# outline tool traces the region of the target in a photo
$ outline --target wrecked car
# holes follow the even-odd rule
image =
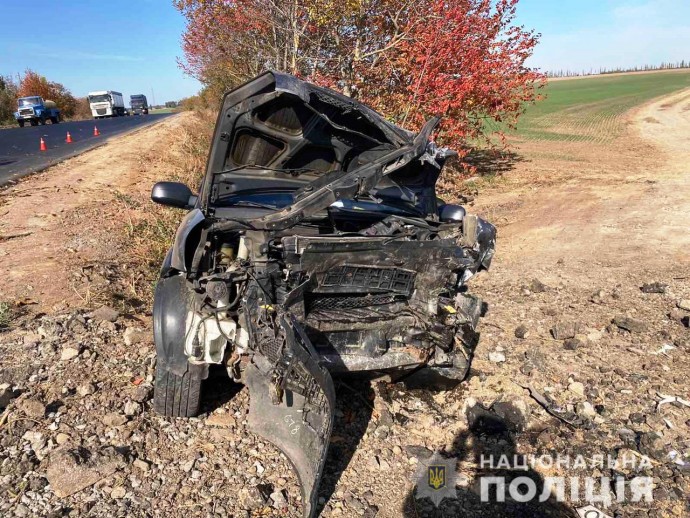
[[[495,227],[455,205],[444,203],[436,197],[435,184],[446,161],[457,153],[435,145],[430,138],[440,119],[432,117],[417,134],[396,126],[368,107],[352,99],[285,74],[269,72],[226,94],[216,123],[206,173],[197,196],[186,185],[164,181],[153,186],[152,201],[188,210],[162,267],[155,294],[154,331],[157,354],[154,409],[165,416],[193,416],[199,412],[202,383],[212,364],[224,366],[234,381],[247,384],[250,397],[249,426],[282,450],[294,465],[302,487],[305,517],[313,515],[333,422],[335,393],[332,376],[362,373],[429,386],[459,383],[468,373],[482,301],[466,292],[465,283],[478,271],[489,267],[494,251]]]

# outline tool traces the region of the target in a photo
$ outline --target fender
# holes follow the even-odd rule
[[[194,232],[198,230],[206,219],[204,213],[197,208],[190,211],[183,219],[177,231],[171,252],[170,267],[180,272],[187,273],[191,264],[192,259],[198,243],[192,243],[191,238]]]

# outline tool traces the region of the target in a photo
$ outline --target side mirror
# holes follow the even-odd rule
[[[452,204],[445,204],[440,206],[438,210],[439,214],[439,218],[443,223],[459,222],[463,221],[466,214],[464,207],[458,205]]]
[[[163,205],[177,208],[192,209],[196,203],[197,198],[185,184],[177,182],[157,182],[152,189],[151,198],[153,202]]]

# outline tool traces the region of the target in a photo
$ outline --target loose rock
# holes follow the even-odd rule
[[[227,413],[220,413],[216,414],[212,414],[206,421],[206,426],[227,427],[231,428],[236,426],[236,419],[231,414]]]
[[[133,461],[133,466],[138,469],[144,472],[148,472],[150,469],[150,464],[146,461],[141,459],[137,459]]]
[[[124,412],[126,416],[134,416],[139,414],[140,412],[140,405],[137,403],[133,401],[127,401],[124,406]]]
[[[79,350],[75,348],[69,347],[67,347],[62,350],[60,358],[61,361],[68,361],[73,359],[79,355]]]
[[[106,306],[102,306],[89,314],[89,317],[97,321],[101,321],[114,322],[119,318],[120,314],[118,311],[113,308]]]
[[[597,412],[592,404],[586,401],[585,402],[581,402],[576,405],[576,409],[577,413],[586,418],[591,419],[597,416]]]
[[[690,311],[690,299],[682,299],[677,303],[677,307],[685,311]]]
[[[126,416],[121,414],[115,413],[109,413],[103,417],[102,421],[106,426],[115,427],[124,425],[128,420]]]
[[[283,493],[284,492],[280,490],[274,492],[270,494],[270,498],[272,502],[273,507],[277,509],[282,509],[287,507],[287,501]]]
[[[573,382],[569,384],[568,389],[572,392],[578,395],[583,396],[585,395],[585,388],[583,383],[579,382]]]
[[[489,353],[488,357],[489,361],[496,363],[501,363],[506,361],[506,358],[504,353],[497,351],[493,351]]]
[[[152,394],[152,387],[147,385],[140,385],[135,392],[134,397],[133,395],[133,400],[139,403],[143,403],[151,398]]]
[[[120,486],[118,487],[113,489],[110,494],[111,498],[115,499],[119,499],[123,498],[126,494],[126,490],[124,487]]]
[[[17,405],[28,417],[37,418],[43,418],[45,414],[46,405],[37,399],[24,399]]]
[[[666,456],[666,451],[663,439],[657,432],[647,432],[641,434],[639,440],[639,451],[642,453],[658,460],[663,460]]]
[[[549,287],[538,279],[534,278],[531,282],[529,288],[533,293],[541,293],[546,292],[549,288]]]
[[[529,332],[528,328],[524,325],[519,325],[515,330],[514,335],[515,333],[516,338],[523,339],[528,337],[529,333]]]
[[[126,345],[129,346],[143,342],[148,338],[148,334],[140,329],[131,327],[128,327],[123,334],[123,339]]]
[[[551,333],[554,339],[559,340],[564,340],[569,338],[573,338],[579,331],[581,327],[579,323],[571,322],[559,322],[554,325],[551,329]]]
[[[77,388],[77,392],[80,396],[84,397],[95,393],[96,389],[96,388],[93,384],[89,383],[87,384],[81,385]]]
[[[52,489],[59,497],[63,498],[71,495],[102,480],[124,466],[124,460],[121,454],[113,447],[108,447],[98,452],[91,452],[84,448],[80,447],[71,449],[60,449],[53,452],[50,456],[47,471],[47,477]]]
[[[632,318],[627,316],[618,316],[613,319],[613,323],[618,327],[622,329],[626,330],[630,332],[639,333],[646,331],[647,326],[644,322]]]
[[[662,294],[666,292],[668,285],[660,282],[651,282],[653,283],[643,284],[640,289],[644,293],[657,293]]]

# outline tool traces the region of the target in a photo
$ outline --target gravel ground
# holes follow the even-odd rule
[[[682,295],[688,292],[687,282],[661,288],[665,293],[644,293],[637,282],[597,289],[546,280],[516,282],[501,269],[477,280],[477,291],[493,303],[482,326],[483,332],[469,381],[451,391],[408,390],[401,384],[338,379],[338,407],[327,467],[320,493],[324,516],[485,516],[486,506],[478,497],[480,477],[507,473],[479,465],[479,455],[580,455],[589,460],[596,454],[649,456],[649,467],[623,476],[652,476],[654,503],[614,502],[606,511],[613,516],[688,516],[690,408],[677,401],[656,408],[662,394],[687,397],[690,338]],[[0,403],[4,408],[0,430],[0,514],[7,516],[300,516],[300,488],[286,458],[275,447],[255,437],[246,427],[248,391],[230,382],[223,371],[214,371],[205,388],[203,414],[193,419],[166,419],[155,414],[150,406],[155,358],[148,317],[124,314],[106,306],[93,311],[79,310],[53,315],[31,312],[18,319],[15,328],[0,334]],[[456,499],[445,499],[438,509],[427,499],[416,499],[412,492],[418,464],[435,452],[457,458]],[[572,516],[571,510],[587,502],[557,502],[552,498],[547,502],[495,504],[493,516]],[[528,470],[541,489],[545,476],[588,477],[616,476],[607,466],[593,467],[589,465]],[[523,387],[531,385],[554,401],[574,427],[547,413]]]

